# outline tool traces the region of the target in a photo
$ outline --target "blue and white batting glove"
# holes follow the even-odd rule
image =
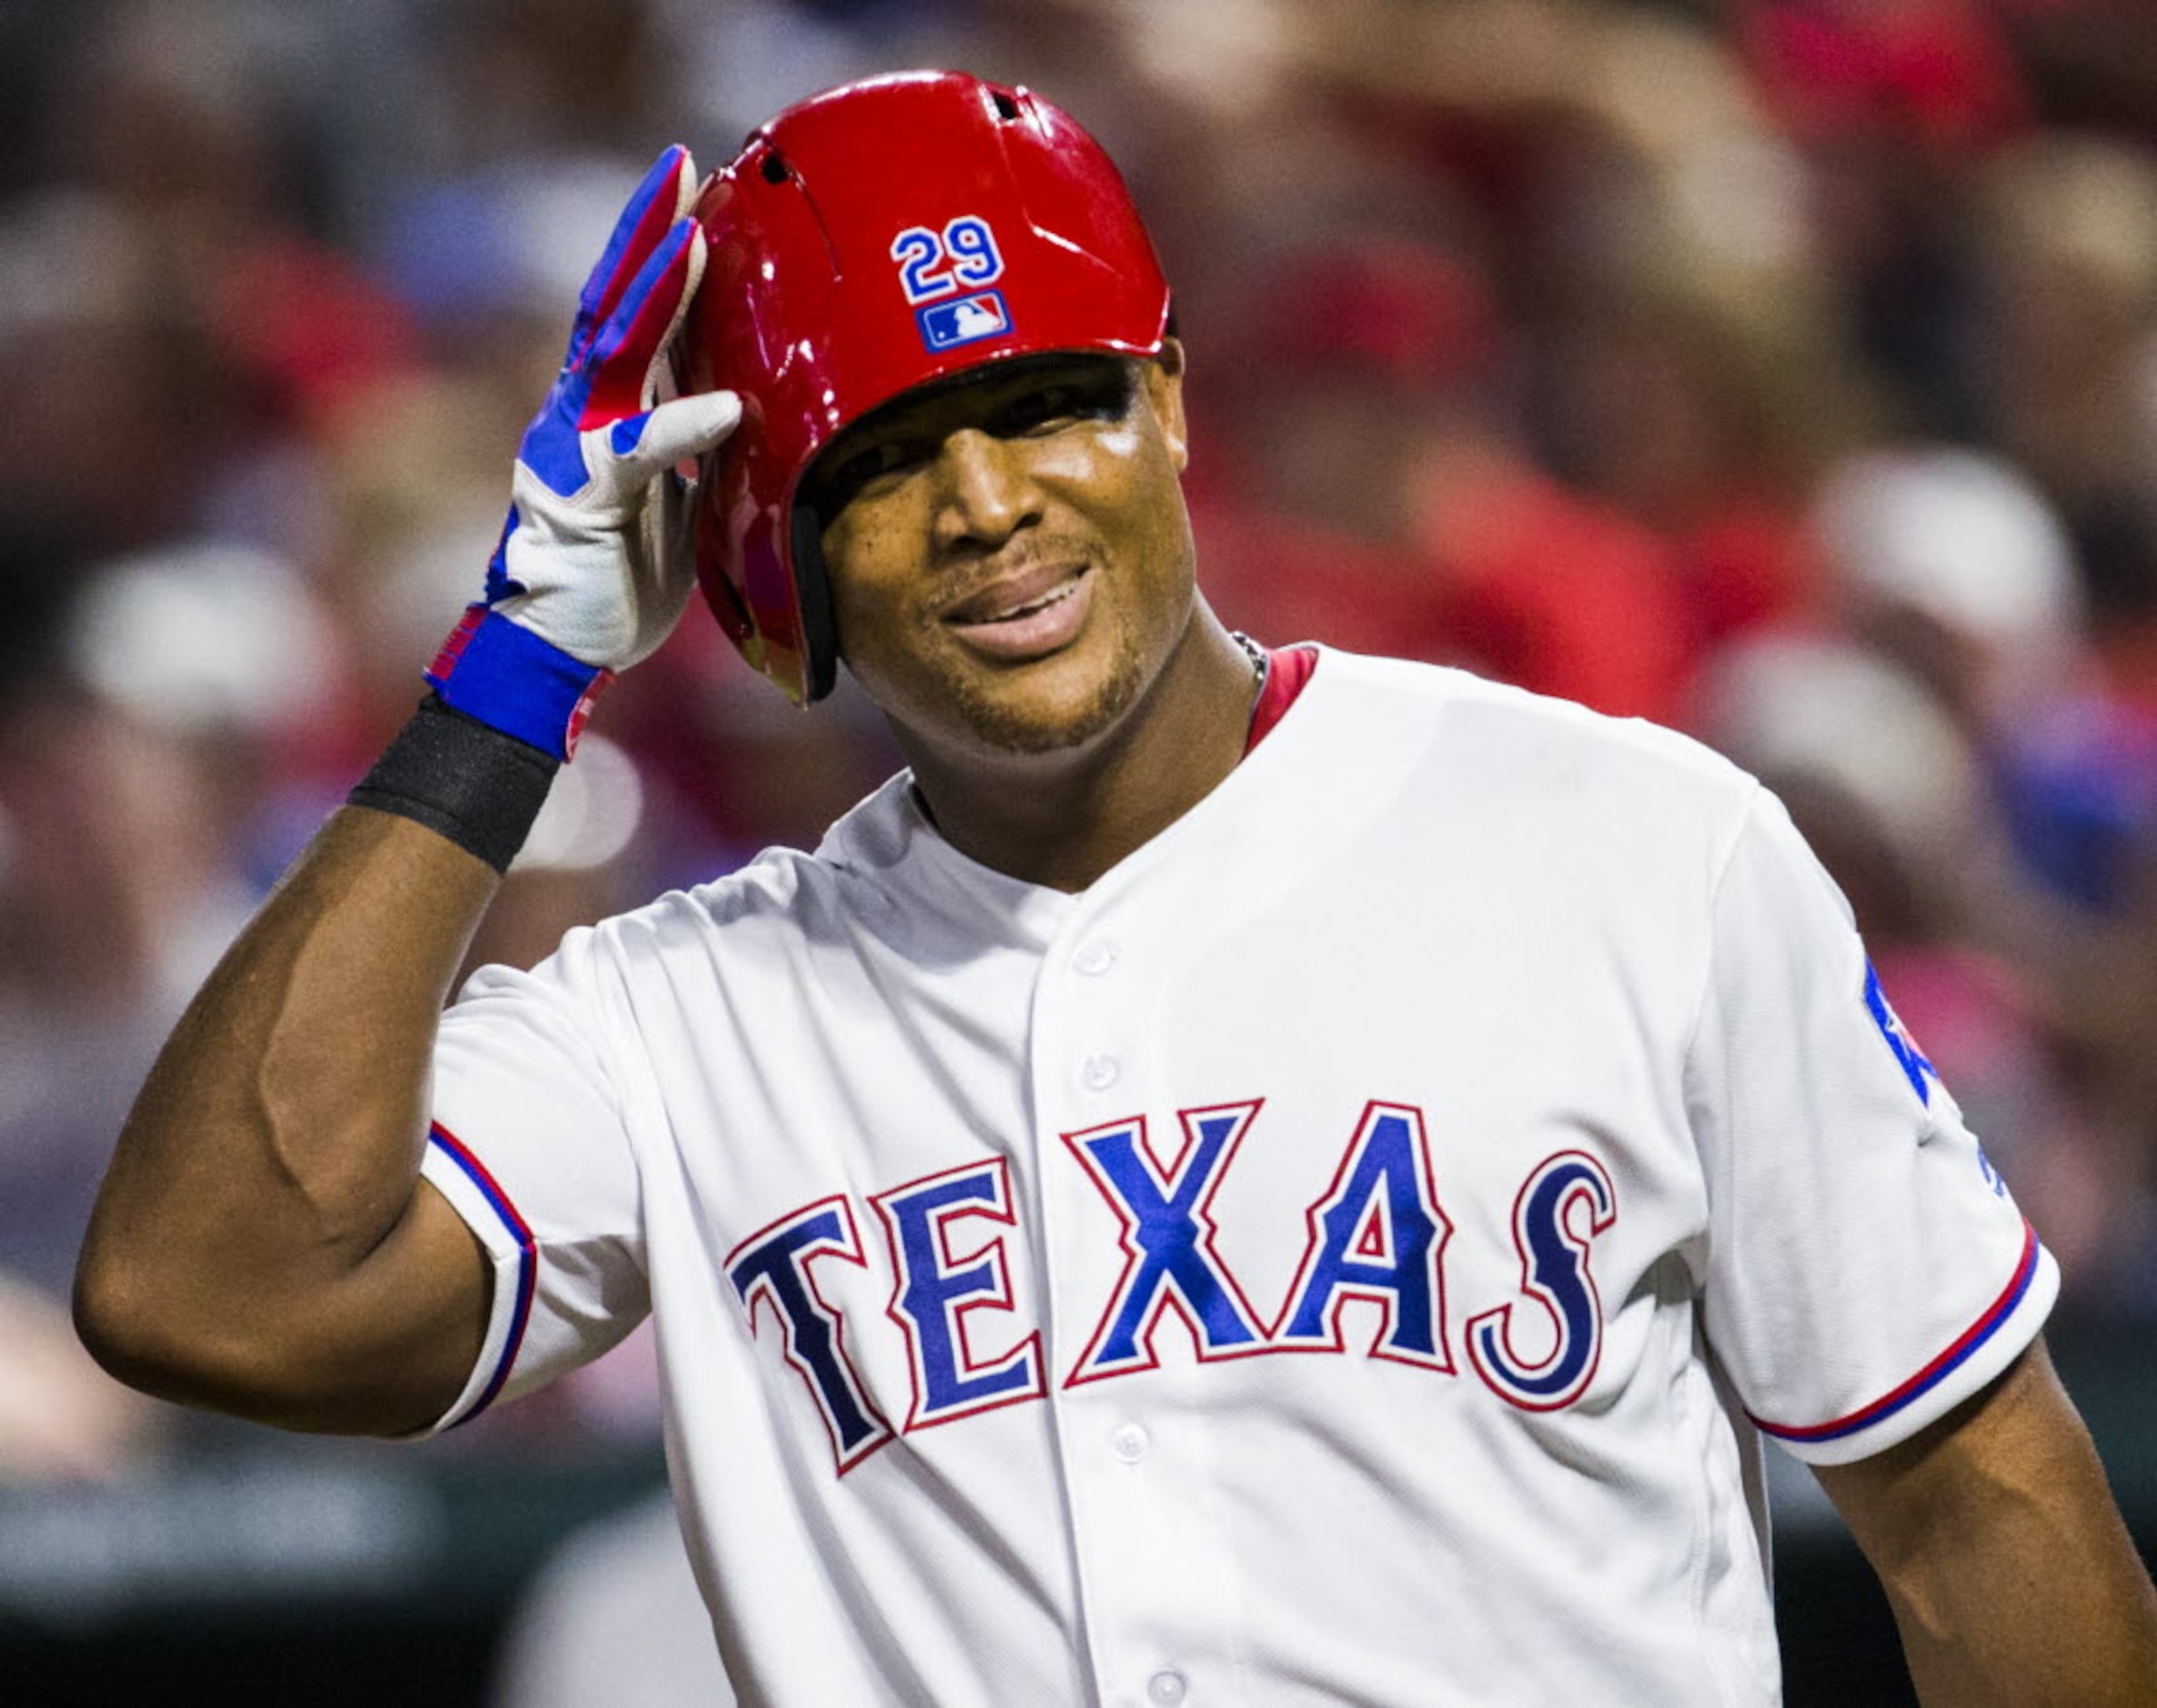
[[[598,694],[618,672],[650,655],[671,631],[695,585],[687,501],[673,466],[719,444],[740,420],[740,397],[724,390],[658,401],[660,377],[704,269],[705,237],[687,214],[698,187],[690,156],[678,146],[663,154],[631,197],[582,291],[563,367],[520,442],[505,530],[489,567],[483,599],[469,607],[426,673],[444,703],[559,759],[567,759]]]

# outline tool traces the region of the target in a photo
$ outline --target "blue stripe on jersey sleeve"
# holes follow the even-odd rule
[[[2012,1277],[2004,1290],[1972,1325],[1940,1353],[1903,1383],[1859,1410],[1821,1424],[1804,1426],[1779,1424],[1749,1413],[1753,1423],[1764,1432],[1782,1440],[1804,1442],[1830,1441],[1854,1434],[1906,1408],[1960,1367],[2014,1314],[2037,1273],[2040,1247],[2034,1231],[2025,1220],[2023,1249]]]
[[[458,1427],[481,1413],[498,1395],[514,1365],[528,1328],[536,1288],[537,1256],[535,1237],[508,1195],[470,1150],[438,1122],[430,1127],[429,1142],[437,1146],[472,1183],[517,1242],[515,1296],[510,1327],[496,1363],[481,1393],[469,1408],[447,1427]]]

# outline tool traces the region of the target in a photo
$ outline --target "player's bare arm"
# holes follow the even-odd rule
[[[104,1186],[78,1270],[76,1316],[86,1343],[117,1376],[160,1396],[300,1429],[388,1433],[424,1426],[449,1406],[476,1357],[488,1302],[489,1274],[470,1233],[431,1188],[415,1191],[435,1015],[499,878],[485,862],[433,831],[390,814],[348,808],[318,836],[192,1004],[138,1097]]]
[[[665,471],[724,437],[741,413],[731,394],[658,399],[658,377],[702,273],[704,236],[686,214],[695,182],[688,154],[671,149],[639,186],[583,292],[562,371],[519,448],[509,515],[485,587],[428,672],[434,693],[236,943],[170,1040],[123,1130],[77,1267],[76,1315],[84,1341],[116,1376],[159,1395],[293,1428],[400,1433],[438,1421],[468,1380],[483,1338],[492,1284],[481,1248],[446,1201],[420,1180],[432,1052],[441,1008],[475,929],[601,687],[665,639],[691,590],[681,491]]]
[[[1889,1592],[1913,1679],[1927,1703],[2126,1705],[2157,1699],[2157,1597],[2113,1502],[2094,1448],[2039,1341],[1987,1391],[1910,1440],[1871,1459],[1816,1471]]]

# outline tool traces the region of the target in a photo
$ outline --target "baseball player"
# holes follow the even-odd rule
[[[1920,1686],[1936,1702],[2149,1702],[2157,1692],[2157,1603],[2038,1337],[2057,1272],[1873,975],[1838,892],[1758,784],[1686,739],[1446,670],[1232,636],[1199,597],[1179,480],[1188,449],[1168,291],[1124,187],[1097,144],[1037,94],[922,73],[844,87],[785,112],[706,182],[672,149],[638,191],[584,294],[563,373],[520,447],[505,539],[413,722],[293,869],[181,1023],[124,1133],[82,1259],[79,1320],[106,1365],[156,1392],[297,1428],[397,1434],[447,1428],[594,1357],[654,1315],[677,1504],[730,1679],[749,1702],[1764,1703],[1779,1696],[1759,1457],[1763,1437],[1814,1465],[1888,1587]],[[885,716],[909,765],[825,839],[569,937],[534,973],[483,970],[439,1013],[465,945],[599,688],[660,643],[697,579],[741,651],[798,701],[823,696],[842,662]]]

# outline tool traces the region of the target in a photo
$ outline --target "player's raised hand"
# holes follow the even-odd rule
[[[617,672],[650,656],[671,631],[695,583],[686,503],[672,466],[719,444],[740,420],[740,398],[723,390],[660,400],[660,384],[671,347],[704,271],[704,235],[687,214],[697,189],[693,162],[679,145],[663,153],[630,200],[583,288],[562,369],[519,444],[505,532],[489,566],[483,599],[469,608],[427,674],[447,704],[558,757],[567,757],[596,692]]]

